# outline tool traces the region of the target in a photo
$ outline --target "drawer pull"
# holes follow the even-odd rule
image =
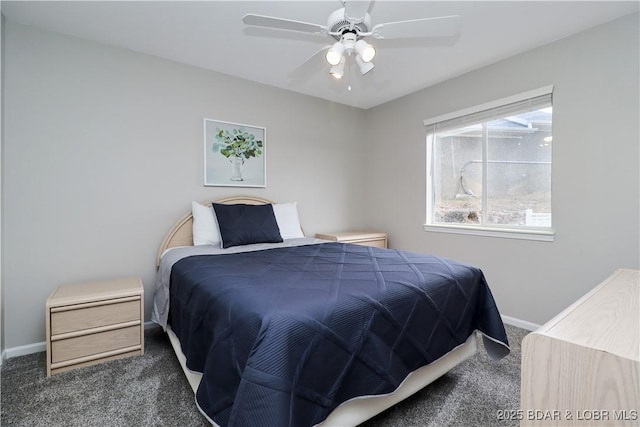
[[[141,345],[137,345],[119,349],[92,355],[64,361],[61,362],[51,363],[51,370],[56,369],[85,362],[89,361],[96,360],[120,354],[138,350],[141,350]]]
[[[94,328],[82,330],[61,334],[51,336],[51,341],[54,341],[93,334],[112,330],[124,328],[132,326],[136,326],[142,323],[138,320],[128,322]]]
[[[86,303],[57,307],[53,307],[49,310],[53,313],[73,310],[92,307],[109,305],[110,304],[116,304],[124,302],[133,301],[139,301],[141,297],[137,296],[131,296],[133,297],[128,297],[109,300],[105,300]]]

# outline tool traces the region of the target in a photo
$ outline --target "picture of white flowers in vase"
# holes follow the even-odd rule
[[[225,186],[266,187],[265,163],[265,146],[266,132],[265,128],[229,122],[224,122],[208,119],[204,119],[205,141],[205,180],[204,185]]]
[[[230,180],[235,181],[243,181],[242,168],[246,159],[260,156],[262,153],[263,141],[258,139],[252,134],[241,128],[235,128],[230,131],[218,128],[215,137],[216,141],[212,146],[212,150],[221,154],[231,161],[231,175]]]

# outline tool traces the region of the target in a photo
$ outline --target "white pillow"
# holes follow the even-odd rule
[[[277,224],[280,230],[281,237],[284,239],[300,238],[305,237],[303,233],[299,222],[299,218],[297,210],[297,202],[291,202],[289,203],[285,203],[273,204],[273,209]]]
[[[194,246],[205,245],[221,245],[221,239],[216,218],[213,209],[202,205],[194,201],[192,204],[193,228],[193,240]]]

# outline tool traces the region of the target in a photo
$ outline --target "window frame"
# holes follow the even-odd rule
[[[554,220],[551,227],[538,227],[514,225],[499,225],[485,224],[481,225],[449,223],[436,223],[432,222],[435,195],[433,174],[434,170],[433,145],[432,132],[428,131],[426,137],[426,190],[426,221],[423,226],[424,230],[429,232],[450,233],[513,239],[518,239],[553,242],[555,238]],[[525,92],[461,110],[434,117],[423,121],[425,127],[433,126],[439,123],[460,118],[517,103],[524,102],[538,97],[547,95],[553,97],[553,84],[541,88]],[[487,177],[486,172],[483,176],[483,189],[487,189]],[[483,160],[486,161],[486,144],[483,144]],[[486,197],[486,191],[483,191],[484,197]]]

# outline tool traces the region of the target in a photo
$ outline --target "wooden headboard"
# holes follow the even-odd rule
[[[160,259],[165,250],[173,247],[184,246],[193,246],[193,219],[191,211],[179,219],[171,228],[163,240],[157,255],[157,266],[160,266]],[[221,199],[215,201],[215,203],[232,204],[245,204],[256,205],[274,203],[266,199],[252,196],[234,196]],[[212,204],[212,202],[201,203],[209,208]]]

